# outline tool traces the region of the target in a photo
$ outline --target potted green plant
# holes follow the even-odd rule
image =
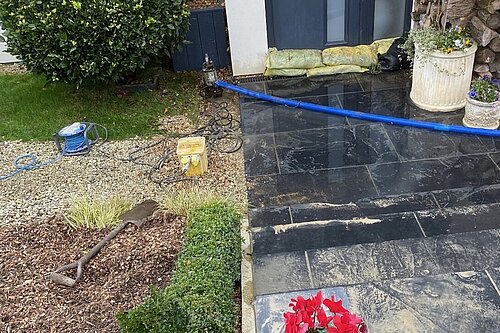
[[[500,112],[499,89],[499,81],[489,76],[485,76],[477,79],[472,82],[471,87],[466,97],[465,113],[464,115],[463,122],[464,126],[491,129],[497,129],[499,126]]]
[[[418,107],[429,111],[440,112],[447,112],[464,108],[466,101],[466,96],[472,76],[475,53],[477,49],[477,45],[471,37],[468,29],[456,26],[446,29],[439,29],[431,26],[412,30],[403,48],[413,60],[412,88],[410,94],[410,98]]]

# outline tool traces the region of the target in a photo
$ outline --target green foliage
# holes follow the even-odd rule
[[[49,81],[61,81],[81,84],[85,81],[115,82],[127,74],[141,68],[155,57],[164,55],[169,49],[177,46],[182,40],[188,25],[189,10],[184,0],[11,0],[0,0],[0,20],[6,29],[9,49],[12,54],[21,56],[25,65],[34,72],[44,74]]]
[[[492,103],[498,100],[499,96],[499,85],[500,85],[499,81],[488,76],[484,76],[477,79],[472,82],[471,87],[468,93],[469,97],[478,101],[486,103]]]
[[[240,277],[241,244],[240,229],[240,217],[233,206],[227,202],[209,203],[201,208],[192,209],[189,214],[184,247],[180,254],[176,264],[176,270],[169,285],[163,291],[152,291],[151,296],[141,305],[126,313],[121,313],[117,315],[122,332],[129,333],[197,333],[213,332],[224,333],[234,333],[234,327],[236,318],[235,307],[233,299],[233,287]]]
[[[462,28],[455,28],[444,31],[444,32],[433,27],[425,27],[411,30],[402,48],[412,61],[415,53],[414,50],[415,44],[421,49],[424,54],[436,51],[440,51],[448,54],[454,51],[462,51],[472,46],[473,42],[469,30]]]
[[[71,123],[85,120],[103,125],[108,128],[111,140],[123,139],[139,136],[148,136],[158,133],[157,124],[160,118],[165,115],[163,110],[168,110],[168,115],[184,115],[191,119],[195,119],[199,113],[199,105],[201,100],[197,86],[199,82],[199,76],[195,73],[181,73],[177,74],[166,72],[159,81],[160,89],[156,91],[123,95],[119,95],[108,89],[96,89],[82,88],[75,92],[74,86],[62,83],[55,83],[46,86],[45,78],[29,74],[0,74],[0,121],[1,125],[0,140],[40,140],[45,141],[51,139],[54,132]]]
[[[131,201],[125,198],[116,196],[108,199],[98,200],[100,199],[92,199],[87,196],[83,197],[77,198],[68,212],[65,216],[65,220],[73,229],[84,228],[92,228],[101,229],[115,226],[121,222],[119,218],[122,214],[131,209],[132,205]]]

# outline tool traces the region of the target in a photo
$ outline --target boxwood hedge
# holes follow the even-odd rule
[[[240,216],[230,204],[218,202],[190,211],[188,221],[184,246],[176,263],[176,268],[170,283],[163,291],[153,290],[149,298],[141,305],[125,313],[119,313],[117,316],[122,332],[132,333],[204,333],[208,332],[229,333],[234,333],[236,314],[236,308],[233,299],[234,285],[240,278],[241,245],[240,228]]]
[[[6,30],[9,50],[12,54],[20,56],[27,67],[35,72],[43,74],[51,81],[62,81],[80,84],[88,80],[109,82],[118,80],[128,74],[141,68],[155,56],[160,56],[180,43],[188,27],[189,12],[185,0],[0,0],[0,22]]]

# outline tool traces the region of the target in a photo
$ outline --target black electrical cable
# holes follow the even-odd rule
[[[192,179],[185,177],[183,172],[179,171],[171,175],[164,177],[158,176],[165,163],[177,153],[169,147],[169,143],[173,140],[186,137],[201,136],[205,138],[208,152],[215,151],[222,153],[233,153],[241,149],[243,142],[242,138],[238,131],[240,126],[239,120],[235,119],[229,111],[227,101],[220,103],[214,103],[215,110],[209,117],[208,122],[203,126],[189,133],[173,134],[167,134],[155,141],[138,147],[129,151],[127,157],[118,157],[109,153],[97,146],[97,150],[110,158],[121,161],[134,163],[134,164],[148,167],[148,179],[160,186]],[[153,149],[158,149],[162,151],[158,158],[148,161],[154,154]]]

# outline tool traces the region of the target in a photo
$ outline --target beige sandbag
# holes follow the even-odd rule
[[[348,46],[336,47],[325,49],[322,54],[323,58],[323,63],[328,66],[345,65],[356,65],[364,67],[369,67],[374,64],[378,63],[377,55],[371,47],[367,45],[361,45],[357,46],[351,47]]]
[[[307,70],[305,69],[284,69],[266,68],[265,73],[264,71],[264,76],[268,77],[277,76],[301,76],[306,74]]]
[[[345,73],[359,73],[368,71],[368,69],[357,65],[339,65],[335,66],[327,66],[318,68],[310,69],[307,70],[307,75],[308,77],[317,76],[329,75]]]
[[[377,40],[373,42],[370,46],[371,46],[375,53],[382,54],[388,53],[387,52],[388,50],[397,37],[393,37],[395,38],[389,38]]]
[[[319,67],[323,66],[322,57],[322,51],[309,49],[303,50],[296,50],[292,49],[279,51],[275,48],[269,48],[266,63],[266,67],[274,69],[307,69],[312,68]]]

